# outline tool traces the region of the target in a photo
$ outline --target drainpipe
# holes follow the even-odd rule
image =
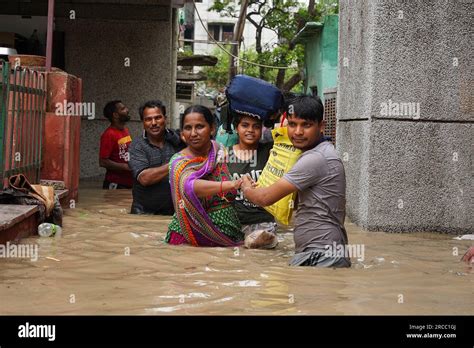
[[[48,0],[48,9],[47,30],[46,55],[46,69],[49,73],[51,71],[52,59],[52,54],[53,36],[54,8],[55,0]]]

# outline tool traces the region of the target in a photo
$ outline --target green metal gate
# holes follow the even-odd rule
[[[40,179],[41,157],[43,138],[43,129],[45,114],[46,82],[45,74],[40,72],[21,67],[11,68],[8,62],[1,61],[0,90],[0,177],[4,188],[7,184],[7,179],[12,175],[21,173],[26,175],[31,183],[38,183]]]

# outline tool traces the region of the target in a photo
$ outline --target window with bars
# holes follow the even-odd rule
[[[324,93],[325,106],[324,115],[324,119],[326,120],[326,124],[324,134],[332,138],[332,142],[335,146],[336,144],[336,96],[337,96],[336,92],[332,92],[328,93]]]
[[[210,32],[215,40],[220,42],[225,41],[230,41],[233,39],[234,25],[235,24],[209,24],[208,27],[209,32]]]
[[[178,83],[180,82],[176,83],[176,99],[181,100],[192,101],[193,99],[193,90],[194,84],[186,83]]]

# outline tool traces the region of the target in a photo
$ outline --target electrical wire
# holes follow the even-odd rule
[[[202,26],[208,35],[209,38],[223,51],[230,56],[231,56],[235,59],[237,59],[251,65],[253,65],[265,68],[278,69],[290,69],[293,67],[283,67],[261,64],[244,59],[237,56],[236,56],[227,50],[227,49],[214,39],[214,38],[209,32],[202,20],[199,12],[196,5],[195,0],[193,0],[193,4],[199,20]]]

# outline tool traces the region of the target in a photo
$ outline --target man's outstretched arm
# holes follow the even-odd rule
[[[149,186],[155,184],[159,182],[168,176],[168,164],[167,164],[157,167],[144,169],[138,176],[137,179],[142,186]]]
[[[247,176],[243,176],[243,182],[241,187],[242,191],[247,199],[255,204],[263,207],[271,205],[275,203],[289,194],[297,191],[297,187],[292,184],[283,178],[269,187],[255,188],[253,186],[252,180]]]

